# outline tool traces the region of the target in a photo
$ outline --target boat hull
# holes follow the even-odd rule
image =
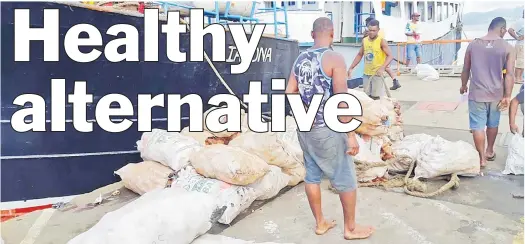
[[[67,30],[76,24],[88,23],[100,29],[105,44],[114,38],[104,33],[113,24],[131,24],[139,30],[139,58],[144,59],[144,27],[143,18],[47,2],[3,2],[1,6],[2,34],[1,100],[2,104],[1,122],[1,180],[2,186],[1,201],[5,202],[47,198],[81,194],[120,180],[113,172],[128,163],[140,162],[141,158],[136,148],[136,141],[140,139],[142,133],[137,130],[137,94],[179,94],[183,95],[198,94],[203,99],[204,110],[209,109],[208,100],[216,94],[230,94],[219,80],[207,62],[193,62],[175,63],[168,60],[165,53],[167,44],[166,35],[159,34],[159,62],[108,62],[102,54],[94,63],[77,63],[69,58],[63,49],[63,39]],[[66,94],[72,94],[75,81],[87,81],[87,92],[93,94],[93,105],[104,95],[115,93],[124,95],[130,99],[134,106],[133,126],[122,133],[105,132],[94,122],[92,133],[79,132],[74,128],[71,103],[66,106],[66,132],[51,132],[51,82],[53,78],[66,80]],[[248,70],[242,74],[230,74],[230,63],[213,62],[216,68],[239,99],[248,92],[250,81],[262,81],[262,93],[282,93],[282,91],[271,91],[271,78],[288,78],[292,64],[299,52],[298,42],[293,41],[262,37],[258,47],[264,50],[271,50],[271,60],[255,58]],[[31,42],[30,62],[14,62],[14,9],[30,9],[30,27],[43,27],[43,9],[55,8],[60,10],[60,62],[43,62],[43,41]],[[46,100],[46,132],[30,132],[20,133],[13,130],[10,123],[11,116],[21,108],[12,104],[18,95],[31,93],[41,95]],[[167,106],[163,108],[156,107],[152,109],[152,128],[167,129]],[[190,34],[181,34],[180,49],[186,52],[189,61]],[[182,108],[182,127],[188,126],[189,107],[185,104]],[[205,52],[211,57],[212,39],[208,34],[204,39]],[[230,57],[229,46],[235,46],[230,34],[226,31],[226,58]],[[95,106],[88,105],[86,119],[95,120]],[[270,103],[261,105],[263,112],[270,112]]]

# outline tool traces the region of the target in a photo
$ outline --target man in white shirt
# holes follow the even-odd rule
[[[516,79],[516,83],[523,83],[524,56],[523,42],[524,38],[524,20],[525,10],[523,14],[522,12],[522,18],[517,20],[517,21],[513,27],[509,29],[509,33],[513,38],[517,40],[515,47],[516,54],[515,71]]]
[[[407,66],[410,64],[411,54],[414,53],[416,57],[417,64],[421,63],[422,50],[421,41],[421,34],[419,28],[419,23],[420,13],[413,13],[411,17],[413,18],[408,22],[405,27],[405,34],[407,37],[407,44],[406,48],[407,52],[407,60],[405,64]]]

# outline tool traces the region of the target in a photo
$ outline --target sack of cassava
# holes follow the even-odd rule
[[[160,189],[165,188],[169,180],[173,175],[174,171],[170,168],[159,163],[151,161],[145,161],[140,163],[131,163],[126,165],[115,172],[122,180],[124,186],[128,189],[132,191],[141,195],[156,189]]]
[[[200,174],[206,177],[220,180],[235,185],[247,185],[252,183],[266,174],[269,170],[269,165],[262,159],[256,155],[249,153],[238,147],[220,144],[216,144],[205,147],[197,153],[192,154],[190,160],[191,164],[196,170]]]
[[[177,177],[173,182],[173,184],[181,187],[189,191],[202,192],[213,196],[217,199],[217,208],[227,207],[226,208],[223,214],[219,219],[218,222],[225,224],[230,224],[240,213],[246,209],[255,201],[258,196],[257,192],[252,188],[244,186],[238,186],[229,184],[225,182],[204,177],[196,172],[192,166],[187,166],[178,173]]]
[[[189,164],[189,159],[190,155],[202,149],[202,145],[194,139],[177,132],[169,132],[159,129],[153,129],[152,131],[143,133],[141,140],[137,141],[137,148],[140,152],[144,161],[155,161],[163,164],[177,171]]]

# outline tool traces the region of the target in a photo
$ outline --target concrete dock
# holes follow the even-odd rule
[[[513,239],[523,230],[524,200],[513,195],[524,195],[524,177],[500,174],[505,166],[509,134],[508,113],[504,112],[501,118],[499,135],[496,141],[496,160],[490,163],[482,170],[484,175],[472,178],[462,177],[459,188],[429,199],[408,196],[398,189],[386,190],[379,188],[360,188],[358,192],[357,223],[373,225],[376,229],[375,234],[367,240],[351,241],[351,243],[403,244],[418,243],[444,243],[448,244],[463,243],[490,244],[513,243]],[[300,184],[266,203],[258,203],[237,218],[231,226],[213,227],[211,233],[260,242],[293,243],[303,244],[318,243],[328,244],[349,243],[343,239],[343,215],[338,196],[327,189],[327,182],[323,182],[322,190],[323,210],[327,218],[337,219],[338,226],[321,237],[314,234],[315,223],[304,192],[304,185]],[[442,77],[439,81],[429,82],[422,81],[413,76],[400,76],[402,87],[396,91],[391,91],[393,97],[401,101],[405,134],[423,133],[440,136],[449,140],[462,140],[473,144],[472,135],[469,131],[467,102],[460,103],[459,89],[461,84],[459,77]],[[39,211],[1,223],[2,237],[6,244],[56,244],[63,243],[94,225],[105,213],[112,211],[135,199],[136,195],[124,189],[118,183],[74,199],[75,208],[70,210],[49,210]],[[100,193],[109,198],[103,205],[93,207],[89,205]],[[428,182],[429,190],[435,190],[445,183],[444,181]],[[523,115],[518,111],[517,118],[519,126],[523,129]],[[120,194],[111,199],[110,195],[119,189]],[[513,95],[519,91],[519,85],[515,85]],[[387,79],[387,85],[392,85],[391,81]]]

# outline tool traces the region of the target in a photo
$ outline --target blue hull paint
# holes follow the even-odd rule
[[[81,64],[70,60],[63,49],[63,36],[70,27],[80,23],[88,23],[97,27],[102,33],[104,44],[114,38],[104,34],[108,27],[115,24],[131,24],[139,30],[140,49],[139,54],[142,60],[144,50],[143,43],[144,27],[143,18],[99,11],[49,2],[1,2],[2,35],[1,100],[2,105],[1,124],[1,186],[1,202],[35,199],[81,194],[120,180],[113,172],[128,163],[141,162],[139,153],[90,156],[58,157],[50,158],[48,155],[110,152],[119,151],[134,151],[142,133],[137,131],[137,121],[127,131],[120,133],[110,133],[102,130],[94,123],[93,133],[82,133],[75,130],[72,123],[66,123],[66,132],[33,132],[19,133],[13,130],[9,122],[13,113],[19,109],[11,103],[18,95],[32,93],[42,96],[46,101],[46,119],[50,119],[50,86],[52,78],[66,78],[66,93],[70,94],[73,90],[73,82],[77,80],[87,81],[87,92],[94,95],[94,105],[104,94],[117,93],[127,96],[136,107],[138,94],[199,94],[204,102],[204,110],[208,109],[207,101],[215,94],[229,94],[206,62],[173,63],[166,58],[166,35],[159,34],[159,54],[160,62],[127,62],[113,63],[106,61],[104,55],[94,62]],[[272,62],[254,62],[245,74],[235,75],[230,74],[230,64],[214,63],[218,70],[238,97],[242,99],[242,94],[248,94],[249,80],[262,80],[262,93],[271,93],[270,84],[271,78],[288,78],[292,63],[299,53],[298,43],[293,41],[262,37],[258,47],[272,48]],[[31,42],[31,62],[14,62],[14,9],[30,9],[30,23],[32,27],[43,27],[43,9],[56,8],[60,10],[60,62],[43,62],[43,42]],[[167,118],[167,108],[152,108],[152,118]],[[189,34],[181,34],[180,50],[189,53]],[[211,38],[208,34],[204,40],[205,51],[211,56]],[[167,129],[167,121],[153,121],[151,127]],[[189,106],[182,106],[182,117],[189,117]],[[90,106],[87,113],[87,119],[94,119],[94,109]],[[227,31],[226,46],[234,46],[232,38]],[[72,107],[66,107],[66,119],[72,119]],[[263,112],[271,111],[269,104],[263,104]],[[42,155],[41,158],[27,158],[28,155]],[[182,120],[182,127],[188,126],[188,120]],[[81,48],[85,53],[90,48]],[[49,122],[46,129],[50,130]]]
[[[363,78],[354,78],[356,79],[351,79],[347,80],[348,87],[349,89],[353,89],[357,88],[361,85],[363,84]]]

